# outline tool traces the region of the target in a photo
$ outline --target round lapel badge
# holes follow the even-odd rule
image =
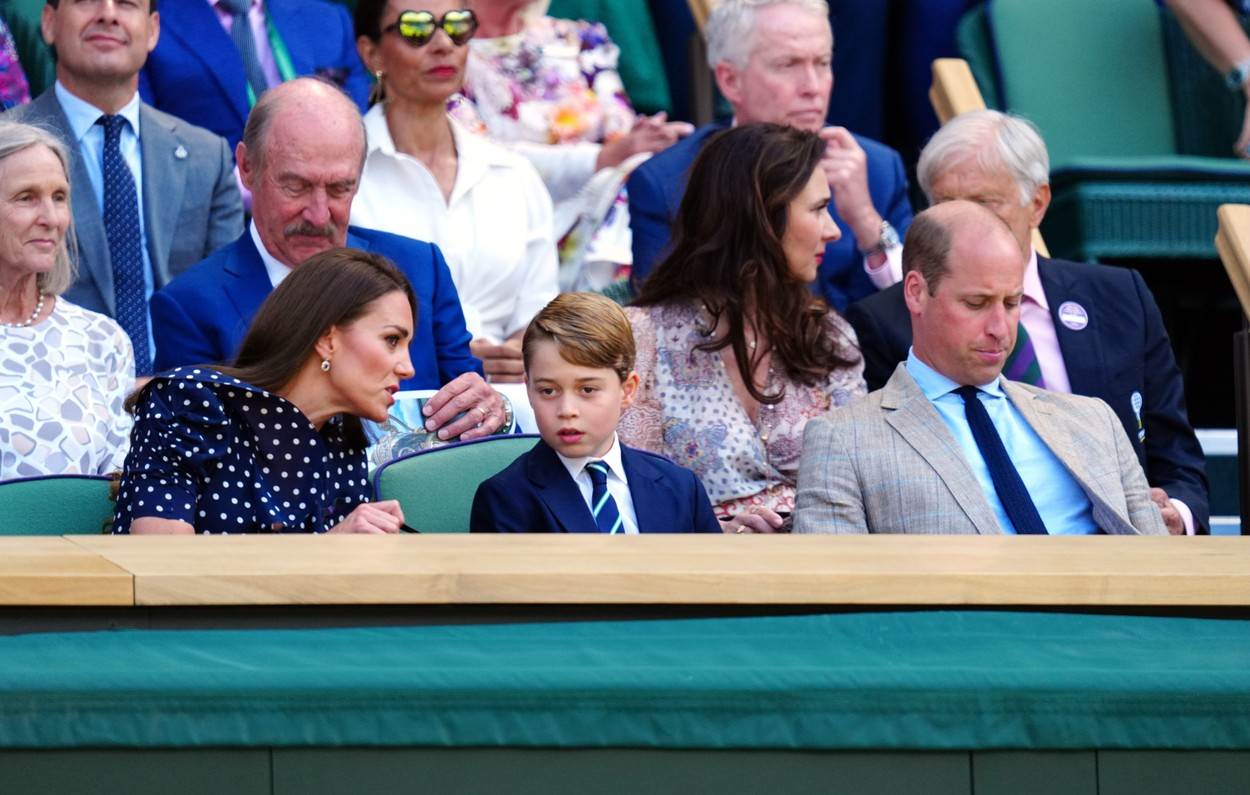
[[[1066,327],[1075,331],[1083,330],[1088,325],[1089,319],[1088,314],[1084,307],[1073,301],[1066,301],[1060,305],[1058,312],[1058,317],[1061,323]]]

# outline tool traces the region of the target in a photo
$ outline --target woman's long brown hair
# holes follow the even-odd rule
[[[834,310],[792,276],[782,247],[790,203],[800,194],[821,162],[826,143],[816,134],[777,124],[748,124],[717,134],[703,149],[691,168],[688,184],[674,224],[672,249],[645,281],[633,305],[643,306],[700,301],[712,315],[710,335],[724,317],[728,332],[695,347],[712,353],[730,347],[744,384],[754,400],[773,405],[785,396],[784,386],[774,394],[766,394],[755,384],[754,369],[767,350],[748,350],[744,318],[750,313],[758,334],[767,340],[774,359],[791,379],[806,385],[818,385],[835,370],[858,362],[858,351],[829,337],[827,315]]]

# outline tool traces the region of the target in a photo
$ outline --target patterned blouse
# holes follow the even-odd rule
[[[464,89],[493,138],[500,140],[555,144],[578,142],[604,143],[629,132],[636,117],[616,69],[620,52],[601,23],[556,19],[544,16],[532,20],[520,34],[471,41]]]
[[[133,519],[146,516],[187,521],[200,533],[280,532],[326,532],[369,498],[364,447],[350,445],[340,416],[329,420],[319,432],[298,408],[281,397],[211,369],[184,367],[154,378],[136,412],[134,430],[117,501],[113,533],[128,533]]]
[[[0,19],[0,107],[7,109],[30,102],[29,87],[18,56],[12,35],[4,21]]]
[[[785,383],[785,397],[775,405],[761,404],[753,422],[734,391],[720,352],[695,351],[695,346],[710,339],[711,317],[699,306],[682,304],[627,308],[637,346],[637,370],[642,380],[635,403],[623,414],[618,430],[623,443],[664,455],[695,472],[704,484],[719,516],[733,516],[756,504],[777,511],[792,511],[806,421],[866,393],[862,359],[846,369],[832,371],[825,383],[814,387],[786,381],[771,368],[765,391],[772,393]],[[829,334],[839,336],[848,349],[858,352],[858,344],[851,326],[834,312],[829,312]]]
[[[130,340],[114,320],[57,298],[50,316],[30,327],[0,327],[0,447],[0,479],[63,474],[100,475],[119,470],[126,454],[131,422],[122,405],[134,382],[134,362]]]

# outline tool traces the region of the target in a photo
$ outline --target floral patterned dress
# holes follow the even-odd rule
[[[626,308],[637,344],[637,370],[642,381],[635,402],[623,415],[617,431],[625,444],[659,453],[694,471],[702,480],[718,516],[733,516],[756,504],[777,511],[793,511],[798,470],[806,421],[866,393],[862,358],[850,367],[833,371],[824,383],[814,387],[791,382],[775,370],[770,370],[766,391],[773,392],[785,385],[785,396],[778,404],[760,406],[754,422],[738,399],[719,352],[698,351],[694,347],[710,339],[711,318],[700,306],[682,304]],[[829,334],[842,340],[845,347],[859,351],[852,327],[832,311],[829,315]]]
[[[636,117],[616,69],[620,52],[601,23],[539,17],[518,34],[488,39],[472,39],[464,89],[493,138],[501,140],[553,144],[581,142],[604,143],[629,132]]]

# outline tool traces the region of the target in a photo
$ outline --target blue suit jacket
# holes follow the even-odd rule
[[[160,0],[161,36],[140,74],[140,90],[145,102],[226,138],[232,151],[240,138],[250,109],[243,61],[229,34],[224,31],[212,7],[203,0]],[[266,0],[265,5],[271,22],[281,36],[291,57],[293,70],[300,76],[321,75],[343,87],[363,111],[366,107],[371,82],[357,53],[351,19],[343,6],[321,0]]]
[[[152,296],[151,311],[156,348],[155,365],[157,371],[193,364],[227,362],[232,360],[259,306],[272,291],[267,271],[248,230],[239,239],[202,261]],[[350,227],[345,245],[381,254],[393,261],[406,274],[418,299],[418,315],[409,351],[416,374],[400,384],[405,389],[436,389],[466,371],[482,372],[481,363],[468,352],[470,339],[452,277],[439,249],[435,245],[374,230]]]
[[[504,470],[481,484],[474,498],[470,522],[470,532],[565,532],[598,533],[595,521],[577,486],[551,447],[541,440],[532,449],[520,456]],[[628,481],[640,533],[721,532],[720,523],[715,516],[704,488],[696,475],[661,456],[621,445],[622,461]]]
[[[1209,530],[1209,499],[1203,452],[1186,415],[1183,381],[1156,303],[1138,272],[1129,269],[1048,259],[1038,256],[1039,275],[1049,306],[1073,393],[1100,398],[1111,406],[1123,425],[1152,486],[1164,489],[1171,496],[1184,502],[1192,511],[1197,531]],[[912,340],[910,318],[899,283],[851,306],[845,314],[857,333],[865,363],[865,379],[870,390],[882,388],[898,363],[905,360]],[[1083,330],[1071,330],[1058,320],[1058,308],[1068,300],[1080,304],[1088,313],[1089,323]],[[1141,426],[1131,404],[1134,392],[1142,395]]]
[[[691,135],[647,160],[632,173],[627,183],[633,251],[632,278],[636,292],[642,280],[662,258],[669,243],[671,227],[685,192],[689,169],[698,154],[712,135],[728,127],[712,124],[700,128]],[[830,214],[841,230],[843,237],[828,246],[813,290],[840,312],[852,301],[874,293],[876,289],[863,268],[863,259],[853,234],[830,203]],[[868,185],[874,207],[902,238],[912,219],[907,182],[901,158],[890,147],[860,136],[854,136],[867,155]]]

